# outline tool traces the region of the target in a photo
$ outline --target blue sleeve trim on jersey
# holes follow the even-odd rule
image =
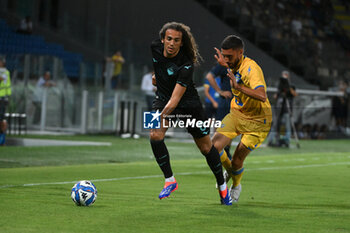
[[[177,81],[177,83],[184,87],[187,87],[187,84],[183,83],[179,81]]]
[[[222,156],[224,152],[224,150],[222,150],[219,155]]]
[[[264,85],[260,85],[256,87],[255,86],[254,90],[260,87],[264,87]]]

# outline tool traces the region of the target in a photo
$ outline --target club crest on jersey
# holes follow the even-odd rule
[[[234,75],[236,79],[237,84],[238,83],[241,83],[242,82],[241,77],[242,77],[240,73],[237,71]]]
[[[169,76],[173,76],[174,74],[174,69],[171,67],[170,66],[167,70],[167,72]]]

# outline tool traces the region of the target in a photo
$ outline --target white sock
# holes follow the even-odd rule
[[[226,182],[225,183],[219,186],[220,191],[222,191],[226,190],[227,187]]]
[[[165,179],[165,182],[174,182],[175,180],[174,176],[172,176],[170,177]]]

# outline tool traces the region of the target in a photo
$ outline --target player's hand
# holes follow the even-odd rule
[[[215,47],[214,48],[216,52],[216,54],[214,56],[218,63],[222,66],[229,68],[229,67],[224,58],[223,55],[222,55],[220,50]]]
[[[154,73],[152,76],[152,85],[156,86],[156,78]]]
[[[229,91],[220,91],[219,94],[221,96],[227,99],[233,98],[232,97],[232,93]]]
[[[231,80],[232,88],[235,89],[239,89],[240,86],[238,84],[234,75],[231,70],[232,69],[227,69],[228,72],[227,75],[230,79]]]
[[[218,104],[215,100],[213,103],[213,106],[216,110],[218,108]]]

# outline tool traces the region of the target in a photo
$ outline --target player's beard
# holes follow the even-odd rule
[[[239,61],[238,57],[234,63],[232,63],[232,69],[235,69],[237,66],[239,62]]]
[[[240,60],[241,59],[237,59],[232,63],[228,63],[230,68],[233,69],[235,69],[237,66]]]

